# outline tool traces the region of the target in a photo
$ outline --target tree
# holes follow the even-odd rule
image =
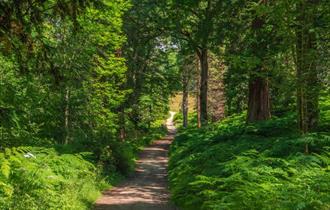
[[[178,57],[177,61],[177,65],[179,65],[181,75],[182,93],[182,97],[181,108],[183,119],[183,127],[187,128],[188,124],[189,104],[189,97],[191,89],[193,77],[195,73],[196,70],[195,65],[196,67],[195,60],[195,56],[194,52],[189,51],[187,47],[183,46],[181,46],[180,50],[177,55]]]
[[[318,19],[318,9],[321,4],[317,1],[302,0],[297,2],[296,8],[297,8],[296,14],[297,14],[296,20],[298,25],[296,31],[296,46],[297,92],[297,102],[299,127],[303,134],[316,128],[319,120],[319,109],[318,105],[320,88],[320,82],[318,78],[317,55],[317,39],[316,26]]]
[[[200,81],[199,102],[201,121],[201,125],[206,125],[208,120],[208,111],[207,107],[208,95],[208,87],[209,65],[208,58],[209,50],[216,46],[221,42],[222,38],[220,33],[218,33],[218,28],[222,28],[221,16],[224,12],[227,2],[206,0],[196,1],[185,1],[175,0],[170,3],[168,11],[170,12],[169,17],[171,21],[170,26],[174,26],[171,29],[173,36],[188,43],[189,47],[194,50],[199,59],[200,65]]]
[[[126,93],[118,88],[124,81],[125,72],[124,59],[115,55],[125,40],[122,31],[122,16],[128,5],[126,1],[118,1],[114,2],[105,0],[103,1],[25,1],[1,2],[1,20],[0,40],[1,62],[7,63],[8,69],[0,69],[4,76],[1,80],[1,88],[8,86],[4,90],[4,94],[0,94],[0,110],[6,110],[4,116],[0,117],[9,119],[7,124],[1,123],[1,128],[4,134],[4,141],[9,145],[63,143],[75,143],[84,141],[90,144],[94,141],[105,142],[114,137],[117,127],[117,116],[114,111]],[[12,86],[8,84],[15,81]],[[10,138],[12,142],[8,142]]]
[[[269,37],[270,35],[268,30],[267,32],[266,13],[268,4],[267,0],[262,0],[258,5],[263,11],[258,13],[256,10],[251,25],[251,31],[253,38],[251,49],[252,54],[256,60],[256,64],[253,71],[250,75],[249,84],[248,107],[247,122],[253,122],[261,120],[266,120],[271,117],[270,110],[270,104],[269,83],[267,77],[267,67],[264,65],[266,57],[267,50],[269,50],[270,42]]]
[[[132,7],[125,15],[124,30],[127,35],[127,42],[123,49],[123,54],[126,59],[128,69],[126,75],[127,80],[125,86],[130,92],[125,101],[125,109],[129,109],[127,116],[134,125],[135,128],[142,128],[146,131],[150,124],[154,119],[164,115],[168,110],[167,105],[168,99],[174,89],[178,89],[178,69],[176,65],[176,46],[165,32],[162,21],[164,18],[159,3],[149,0],[137,1],[132,1]]]

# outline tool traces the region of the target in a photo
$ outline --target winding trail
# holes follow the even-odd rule
[[[173,124],[173,118],[175,114],[174,112],[170,112],[171,116],[167,120],[166,124],[168,131],[168,135],[160,140],[156,140],[153,144],[145,148],[139,156],[137,163],[136,171],[135,175],[124,183],[116,187],[104,192],[102,197],[96,201],[94,209],[97,210],[177,210],[169,201],[169,194],[167,180],[168,152],[169,146],[175,135],[175,128]]]

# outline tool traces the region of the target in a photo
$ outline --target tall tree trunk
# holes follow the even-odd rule
[[[200,99],[200,72],[199,61],[198,63],[199,56],[197,56],[196,63],[196,69],[197,73],[196,82],[197,80],[196,89],[196,102],[197,118],[197,127],[200,128],[201,128],[201,118]]]
[[[126,137],[125,122],[125,107],[124,109],[123,104],[119,109],[119,136],[120,140],[124,141]]]
[[[196,101],[197,117],[197,127],[200,128],[201,128],[201,116],[200,101],[200,96],[199,87],[196,93]],[[198,88],[200,83],[200,82],[198,79]]]
[[[266,24],[266,19],[265,15],[257,15],[254,19],[252,23],[252,29],[254,33],[254,38],[256,41],[252,48],[254,56],[258,57],[261,61],[254,70],[254,72],[250,75],[249,86],[248,110],[247,117],[247,122],[253,122],[270,119],[271,118],[270,107],[269,85],[268,80],[266,74],[265,74],[267,70],[264,66],[264,61],[267,57],[267,51],[269,48],[269,41],[267,38],[267,34],[264,29]],[[259,2],[266,5],[268,1],[267,0],[263,0]]]
[[[200,111],[201,125],[207,125],[208,119],[207,101],[208,85],[208,73],[209,69],[208,64],[208,50],[206,49],[202,49],[199,54],[200,64],[201,69],[200,76],[200,92],[199,99],[200,107]]]
[[[188,108],[189,110],[188,103],[188,98],[189,96],[188,91],[184,91],[183,93],[182,104],[183,122],[183,126],[185,129],[188,125]]]
[[[269,119],[271,117],[270,110],[269,90],[268,81],[267,79],[261,77],[257,77],[250,80],[249,84],[248,115],[247,120],[248,122],[252,122]]]
[[[298,27],[296,31],[296,44],[297,86],[297,102],[298,116],[299,128],[302,133],[306,133],[317,127],[319,119],[319,106],[318,101],[320,88],[316,63],[316,35],[313,29],[311,30],[315,24],[315,7],[316,2],[305,0],[307,1],[300,2],[297,7],[297,17]],[[308,148],[306,145],[306,151],[308,154]]]
[[[65,91],[64,101],[65,101],[64,119],[64,125],[65,131],[64,144],[68,144],[69,142],[70,134],[69,123],[70,107],[70,91],[68,87]]]
[[[183,123],[183,127],[185,127],[186,128],[188,124],[188,100],[189,94],[188,90],[189,78],[189,72],[185,72],[185,70],[184,69],[183,76],[183,88],[182,105]]]

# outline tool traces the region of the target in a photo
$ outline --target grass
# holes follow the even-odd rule
[[[317,132],[301,136],[296,129],[295,115],[291,113],[281,117],[275,117],[268,121],[249,125],[245,124],[245,113],[224,119],[220,122],[212,124],[202,129],[190,128],[180,131],[171,147],[169,169],[170,187],[173,201],[180,207],[187,210],[202,209],[296,209],[330,209],[330,142],[329,121],[329,107],[330,101],[325,100],[322,105],[321,124]],[[309,154],[304,153],[306,144],[309,144]]]

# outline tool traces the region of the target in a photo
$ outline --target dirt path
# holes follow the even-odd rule
[[[160,140],[154,141],[154,143],[148,147],[141,153],[137,162],[137,166],[135,176],[121,185],[103,193],[103,196],[99,199],[97,201],[94,209],[99,210],[99,209],[116,210],[175,210],[176,208],[169,203],[169,195],[167,181],[168,150],[170,144],[174,137],[175,132],[175,128],[173,125],[174,112],[170,112],[171,116],[167,121],[166,125],[168,130],[168,135]]]

